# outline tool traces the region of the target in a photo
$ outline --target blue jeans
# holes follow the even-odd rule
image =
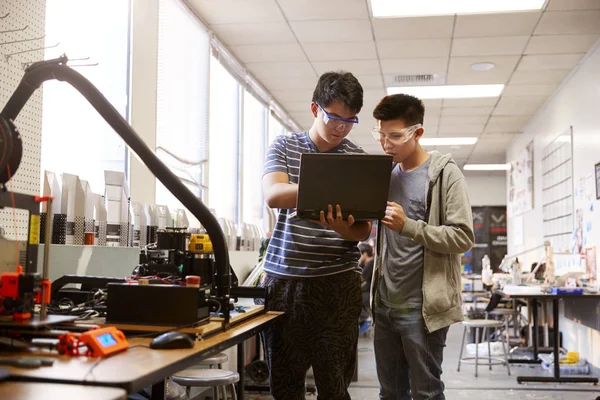
[[[374,346],[378,377],[380,384],[380,399],[391,400],[444,400],[444,384],[441,379],[443,354],[448,329],[447,327],[431,333],[426,332],[424,321],[420,309],[397,310],[380,305],[376,307],[374,318],[375,322]]]

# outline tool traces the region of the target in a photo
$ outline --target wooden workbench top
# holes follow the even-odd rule
[[[128,339],[130,346],[128,350],[101,360],[83,357],[56,356],[49,353],[35,353],[35,356],[42,356],[51,357],[56,360],[53,366],[34,369],[23,369],[12,367],[6,367],[12,374],[20,379],[26,380],[65,383],[72,383],[97,384],[104,386],[122,387],[129,392],[135,392],[160,380],[192,365],[196,362],[226,349],[256,334],[268,323],[283,313],[267,312],[239,323],[228,330],[196,342],[194,348],[188,349],[164,350],[155,350],[148,348],[151,338],[132,338]],[[0,355],[0,359],[10,357],[23,356],[23,353]]]

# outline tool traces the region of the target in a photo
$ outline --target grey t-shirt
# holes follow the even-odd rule
[[[424,250],[423,246],[397,232],[384,227],[384,239],[387,244],[387,250],[383,256],[383,278],[380,285],[381,300],[385,306],[392,308],[402,308],[421,309],[423,300],[422,295],[423,263]],[[424,220],[426,212],[426,194],[429,168],[431,156],[425,163],[416,169],[409,172],[403,172],[398,164],[392,172],[390,184],[389,199],[401,205],[407,217],[416,220]]]

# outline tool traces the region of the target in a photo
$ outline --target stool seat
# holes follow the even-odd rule
[[[187,369],[182,371],[181,371],[171,377],[173,381],[183,386],[221,386],[230,385],[239,382],[239,375],[237,372],[220,369]]]
[[[226,363],[228,360],[228,356],[222,352],[211,357],[206,358],[198,362],[197,365],[218,365]]]
[[[472,320],[466,320],[462,322],[462,325],[466,327],[488,328],[501,327],[505,324],[504,323],[503,321],[492,320],[478,319],[474,319]]]
[[[487,313],[490,315],[503,315],[501,316],[508,315],[512,315],[516,312],[512,309],[495,309]]]

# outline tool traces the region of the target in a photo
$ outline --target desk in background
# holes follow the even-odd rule
[[[534,350],[534,357],[537,361],[539,355],[538,346],[537,307],[538,300],[552,300],[553,308],[553,321],[554,325],[553,334],[554,372],[554,377],[528,376],[521,376],[517,377],[517,383],[530,382],[569,383],[598,383],[598,378],[592,377],[562,377],[560,373],[560,340],[559,317],[559,299],[569,299],[573,301],[580,299],[600,299],[600,294],[566,295],[562,294],[556,295],[543,293],[540,287],[515,286],[517,287],[506,287],[502,292],[506,295],[512,298],[520,298],[532,301],[533,321],[534,326],[532,339]]]
[[[243,342],[263,330],[265,326],[283,313],[268,312],[253,318],[250,318],[227,330],[196,342],[194,348],[171,350],[153,350],[148,348],[151,338],[134,338],[128,339],[130,347],[127,351],[110,356],[96,364],[96,360],[90,358],[47,355],[56,359],[54,366],[35,369],[23,369],[7,367],[13,376],[9,379],[21,381],[116,387],[124,389],[130,394],[152,385],[152,399],[164,399],[165,391],[165,379],[175,373],[191,366],[203,359],[216,354],[230,347],[238,345],[238,355],[243,353]],[[244,360],[238,356],[238,367],[240,375],[240,381],[238,385],[238,398],[243,400],[243,388]],[[0,358],[22,356],[22,352],[17,354],[0,355]]]

